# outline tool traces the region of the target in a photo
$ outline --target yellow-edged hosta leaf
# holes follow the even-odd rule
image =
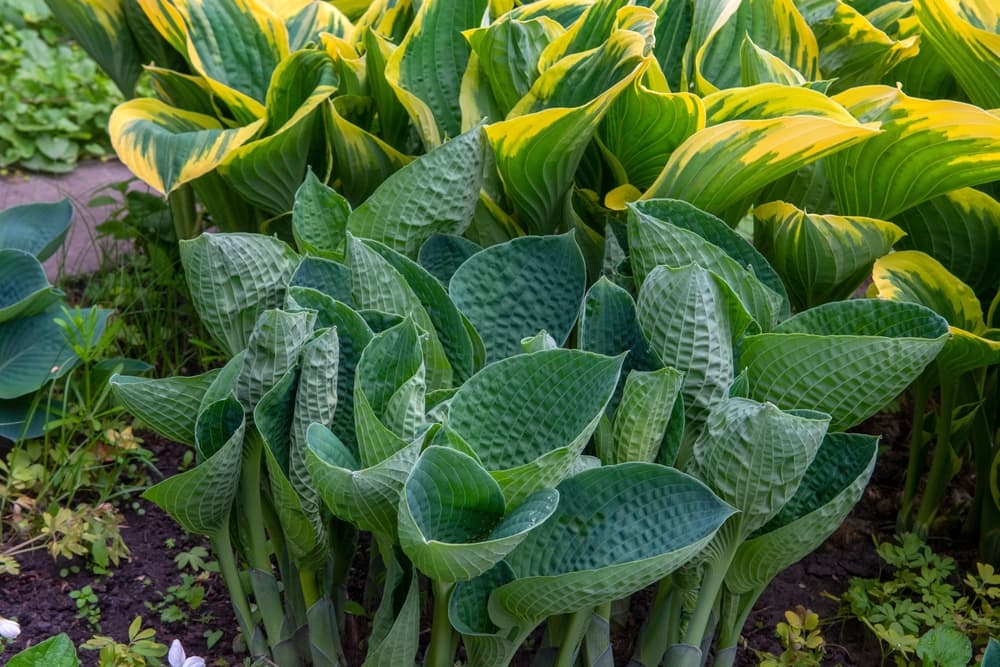
[[[203,77],[195,75],[182,74],[172,70],[146,65],[145,70],[149,74],[152,87],[158,99],[172,106],[180,109],[217,117],[221,115],[213,100],[211,89]]]
[[[391,146],[404,146],[409,128],[409,116],[385,77],[386,64],[397,46],[373,30],[365,30],[362,38],[366,54],[365,60],[369,90],[379,119],[379,135]]]
[[[131,97],[137,79],[141,72],[141,53],[128,26],[125,8],[126,0],[47,0],[48,6],[58,21],[83,48],[108,74],[126,97]]]
[[[851,87],[881,81],[883,76],[901,63],[917,55],[919,48],[918,37],[914,36],[897,41],[874,26],[858,11],[846,3],[837,2],[823,5],[826,10],[810,17],[810,25],[821,47],[819,62],[824,79],[836,79],[833,85],[833,91],[845,90]]]
[[[672,152],[686,139],[705,126],[705,110],[700,98],[690,93],[671,93],[654,90],[637,77],[616,99],[602,121],[598,133],[602,146],[621,166],[624,182],[644,190],[654,182]],[[650,70],[659,68],[655,61],[650,64]]]
[[[659,64],[670,90],[680,90],[682,74],[682,62],[692,23],[693,3],[683,2],[673,2],[669,0],[650,0],[649,7],[658,15],[654,33],[655,38],[654,57]]]
[[[842,104],[861,122],[880,122],[883,132],[869,141],[840,152],[826,160],[825,168],[842,214],[859,215],[888,219],[916,204],[954,189],[986,183],[1000,178],[1000,118],[969,104],[947,100],[926,100],[907,96],[896,88],[885,86],[863,86],[840,93],[832,99]]]
[[[903,230],[889,222],[870,218],[812,214],[784,202],[773,202],[754,208],[754,244],[783,278],[794,307],[801,310],[830,301],[848,298],[869,274],[874,261],[890,251],[894,243],[904,236]]]
[[[819,48],[816,38],[792,0],[743,0],[737,9],[700,47],[695,60],[695,88],[703,94],[738,85],[744,80],[741,71],[741,50],[744,37],[748,37],[756,44],[810,80],[818,78],[819,66]]]
[[[963,89],[974,103],[985,108],[1000,108],[1000,9],[995,1],[987,0],[954,2],[950,0],[914,0],[914,9],[923,29],[924,38],[931,43],[951,70]]]
[[[592,4],[594,0],[539,0],[519,6],[512,10],[509,18],[524,21],[543,16],[553,19],[565,28],[572,26]]]
[[[353,34],[355,28],[348,18],[333,5],[327,2],[319,0],[313,0],[306,2],[296,0],[288,3],[292,7],[302,5],[299,9],[290,14],[283,13],[289,9],[277,12],[285,21],[289,42],[289,49],[294,52],[310,43],[319,43],[321,33],[328,33],[343,38],[347,38]]]
[[[405,39],[389,58],[384,76],[392,86],[416,125],[426,145],[430,148],[441,143],[445,138],[458,136],[462,130],[460,99],[461,80],[469,59],[470,48],[461,31],[478,26],[487,7],[487,0],[466,0],[459,2],[448,0],[424,0]]]
[[[848,110],[822,93],[812,89],[775,83],[763,83],[755,86],[731,88],[704,97],[707,125],[715,125],[727,121],[772,119],[787,116],[814,116],[844,123],[849,125],[856,122]]]
[[[732,120],[708,127],[694,134],[675,150],[655,182],[644,194],[643,198],[664,198],[683,199],[708,212],[719,215],[734,205],[744,201],[767,184],[806,165],[858,143],[864,142],[879,133],[877,127],[823,116],[793,115],[773,118]],[[805,90],[784,87],[790,91]]]
[[[187,57],[187,34],[183,19],[180,13],[170,0],[136,0],[150,22],[160,35],[177,51]]]
[[[692,84],[697,94],[706,94],[717,89],[700,74],[701,63],[706,56],[709,44],[739,10],[742,0],[707,0],[694,3],[690,35],[683,55],[680,88],[686,91]],[[738,59],[729,65],[738,68]]]
[[[791,85],[800,85],[805,83],[805,78],[802,74],[773,54],[755,44],[748,34],[745,36],[740,48],[741,76],[741,81],[744,86],[749,86],[769,82]]]
[[[572,108],[550,108],[486,126],[485,130],[494,152],[498,171],[524,227],[532,233],[550,233],[559,225],[564,198],[572,185],[574,176],[583,154],[603,116],[614,100],[642,71],[646,61],[639,60],[623,78],[611,82],[607,89],[594,91],[596,96],[583,105]],[[546,99],[540,87],[536,100]],[[608,62],[609,67],[615,68],[615,62]],[[535,86],[543,82],[541,77]]]
[[[978,294],[989,299],[1000,284],[1000,202],[981,191],[971,188],[961,188],[941,195],[909,209],[893,219],[908,235],[897,244],[899,248],[923,251],[938,260],[950,272],[967,284]]]
[[[984,322],[981,306],[972,289],[958,279],[933,258],[919,251],[901,251],[882,258],[875,264],[870,291],[880,298],[921,304],[935,311],[949,321],[951,335],[937,359],[939,370],[953,376],[980,367],[1000,363],[1000,342],[994,329],[991,339],[986,337],[989,332]]]
[[[618,11],[628,4],[628,0],[593,0],[582,15],[564,33],[553,40],[541,55],[537,68],[543,72],[560,60],[565,56],[591,50],[602,44],[616,28]]]
[[[167,194],[179,186],[213,170],[234,150],[248,141],[264,126],[266,120],[262,119],[244,127],[226,129],[215,119],[206,115],[178,110],[154,99],[143,98],[130,101],[118,106],[112,113],[109,123],[109,132],[113,146],[119,158],[135,175],[160,192]]]
[[[206,78],[216,95],[228,105],[239,121],[246,123],[263,116],[265,96],[275,68],[289,53],[288,32],[280,18],[259,0],[173,0],[184,23],[187,40],[187,54],[193,68]]]

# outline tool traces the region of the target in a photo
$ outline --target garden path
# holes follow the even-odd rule
[[[99,239],[95,227],[106,219],[112,208],[108,206],[91,208],[86,205],[99,191],[109,185],[131,178],[131,172],[119,162],[113,160],[105,162],[97,161],[81,162],[71,173],[56,175],[19,173],[0,177],[0,210],[18,205],[39,202],[53,202],[66,198],[70,199],[74,208],[74,215],[67,239],[61,250],[44,263],[50,281],[60,276],[73,276],[90,273],[100,268],[102,259],[115,250],[114,243],[108,239]]]

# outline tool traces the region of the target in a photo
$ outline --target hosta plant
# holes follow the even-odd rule
[[[366,664],[410,664],[418,652],[420,578],[429,578],[434,600],[427,664],[451,665],[459,635],[473,664],[506,665],[536,626],[547,625],[541,658],[564,666],[610,654],[609,623],[612,603],[658,581],[661,591],[634,659],[639,664],[701,664],[700,645],[712,640],[709,617],[720,617],[717,660],[731,659],[742,624],[753,602],[774,575],[821,543],[857,501],[874,463],[876,438],[843,433],[897,395],[934,359],[948,335],[945,321],[923,306],[879,300],[835,302],[791,316],[783,286],[764,258],[720,220],[681,201],[652,200],[629,206],[624,246],[629,262],[608,261],[609,277],[590,283],[577,233],[516,239],[488,247],[398,223],[361,237],[350,226],[360,212],[338,198],[317,180],[308,178],[296,196],[292,227],[314,250],[303,257],[278,239],[246,234],[206,235],[180,245],[186,273],[200,318],[231,358],[224,368],[196,377],[155,380],[115,377],[118,398],[153,429],[194,447],[200,464],[146,492],[189,530],[210,535],[250,649],[281,664],[345,662],[338,631],[343,624],[345,583],[359,530],[372,533],[372,557],[385,574],[382,601],[376,608]]]

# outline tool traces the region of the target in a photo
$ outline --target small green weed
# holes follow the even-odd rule
[[[142,628],[142,618],[138,615],[129,626],[127,643],[120,643],[108,636],[94,636],[81,645],[84,650],[99,650],[98,667],[144,667],[162,664],[159,659],[167,654],[167,647],[155,641],[155,630],[148,628]]]
[[[70,591],[69,597],[74,600],[77,610],[76,617],[85,621],[92,627],[98,630],[101,630],[101,613],[98,597],[90,585],[86,585],[81,588],[76,590]]]
[[[755,651],[760,663],[760,667],[820,667],[824,654],[825,642],[819,628],[819,616],[814,612],[799,605],[793,610],[785,611],[785,622],[778,622],[775,632],[784,650],[779,656],[768,652]]]

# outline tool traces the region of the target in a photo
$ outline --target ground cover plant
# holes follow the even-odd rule
[[[985,3],[696,2],[548,0],[529,2],[384,1],[353,8],[337,2],[207,2],[51,3],[57,14],[72,18],[77,37],[126,89],[148,57],[136,47],[141,30],[158,32],[153,98],[125,102],[111,118],[111,136],[121,160],[167,197],[176,239],[190,239],[206,225],[278,235],[206,235],[179,246],[193,303],[229,362],[223,369],[184,379],[115,381],[117,397],[151,427],[194,448],[200,465],[148,492],[187,529],[210,536],[251,652],[280,662],[343,660],[344,585],[358,530],[373,534],[373,578],[384,572],[383,602],[374,606],[368,662],[407,662],[418,654],[420,580],[428,580],[435,606],[427,662],[451,665],[458,633],[473,664],[506,664],[535,627],[545,623],[540,662],[600,664],[609,659],[608,623],[617,600],[658,581],[658,593],[632,658],[638,664],[694,665],[731,663],[749,607],[774,574],[820,544],[858,499],[875,462],[875,439],[847,432],[916,381],[913,459],[902,522],[916,506],[931,420],[936,431],[934,461],[914,522],[926,533],[962,456],[973,462],[977,486],[970,525],[989,554],[996,526],[995,303],[1000,132],[996,10]],[[639,507],[677,534],[589,507],[605,491],[609,507]],[[666,520],[673,491],[694,500],[702,513]],[[871,275],[871,298],[847,300]],[[923,416],[939,385],[937,418]],[[558,404],[546,391],[567,383]]]

